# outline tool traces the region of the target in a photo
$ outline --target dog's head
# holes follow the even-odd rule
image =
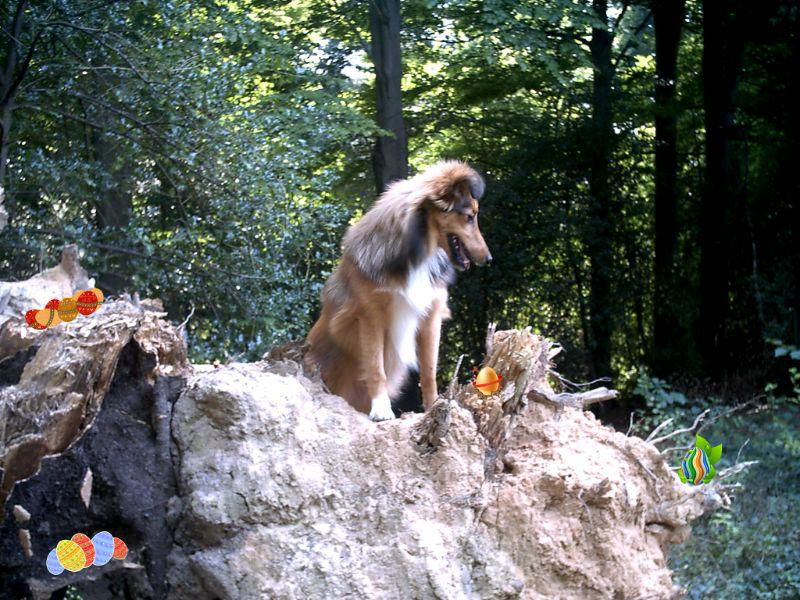
[[[493,260],[490,251],[480,231],[478,222],[479,200],[483,195],[485,187],[484,181],[478,173],[466,164],[454,161],[444,163],[442,171],[432,182],[432,189],[429,197],[433,210],[430,211],[430,217],[435,225],[438,246],[446,251],[453,265],[459,270],[467,270],[472,262],[480,266],[484,265]]]

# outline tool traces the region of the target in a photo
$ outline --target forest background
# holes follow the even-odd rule
[[[320,289],[337,262],[341,236],[389,181],[420,170],[440,158],[466,159],[486,176],[488,190],[481,209],[481,227],[495,260],[490,268],[467,271],[452,290],[453,319],[444,326],[440,374],[446,380],[461,353],[479,365],[487,325],[532,328],[564,345],[559,371],[571,382],[606,378],[625,393],[617,404],[597,409],[600,419],[643,435],[667,417],[686,424],[709,408],[711,442],[724,441],[729,462],[743,455],[761,461],[731,512],[719,513],[696,526],[694,539],[673,557],[673,566],[694,597],[793,598],[800,594],[800,445],[796,425],[800,395],[800,186],[796,169],[800,131],[798,4],[797,0],[658,0],[635,2],[600,0],[296,0],[287,2],[247,0],[13,0],[0,5],[0,182],[8,223],[0,234],[0,280],[24,279],[56,262],[63,244],[77,242],[86,268],[106,294],[129,292],[162,299],[172,320],[186,321],[190,353],[195,361],[257,360],[273,343],[304,336],[318,313]]]

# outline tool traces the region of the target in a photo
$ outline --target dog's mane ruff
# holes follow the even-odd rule
[[[458,186],[468,185],[473,198],[478,199],[484,194],[484,182],[480,175],[464,162],[452,160],[438,162],[429,168],[413,177],[392,183],[365,215],[346,232],[342,245],[343,254],[349,256],[368,279],[383,285],[391,278],[404,278],[410,269],[418,265],[437,249],[431,245],[428,234],[427,213],[430,205],[444,211],[452,211],[459,199]]]

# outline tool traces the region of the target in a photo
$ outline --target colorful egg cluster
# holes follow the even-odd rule
[[[54,549],[50,551],[46,560],[46,569],[53,575],[59,575],[65,570],[76,572],[93,565],[100,566],[107,564],[113,558],[122,561],[127,555],[128,549],[126,545],[121,539],[114,537],[107,531],[101,531],[90,539],[87,535],[80,533],[75,534],[70,540],[61,540]]]
[[[97,288],[93,288],[87,291],[83,290],[77,292],[72,296],[61,300],[53,299],[48,302],[43,310],[30,310],[26,312],[25,318],[28,325],[38,330],[42,330],[55,327],[62,322],[72,322],[79,313],[85,316],[91,315],[104,300],[103,292]]]

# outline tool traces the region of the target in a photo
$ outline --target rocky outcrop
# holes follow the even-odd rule
[[[507,378],[503,393],[485,399],[469,386],[453,385],[431,411],[376,424],[330,393],[283,351],[261,362],[214,367],[189,365],[179,331],[164,321],[156,303],[112,299],[90,317],[29,337],[22,317],[12,317],[0,328],[0,339],[32,340],[0,355],[0,371],[10,373],[0,385],[3,485],[7,497],[0,546],[0,588],[15,596],[44,598],[71,582],[85,599],[117,597],[191,599],[277,598],[564,599],[670,598],[676,595],[666,563],[668,547],[686,538],[691,520],[726,500],[709,487],[701,497],[679,482],[653,444],[613,431],[581,407],[599,395],[567,398],[553,393],[548,383],[552,345],[527,331],[491,332],[487,355]],[[53,577],[45,569],[45,557],[60,539],[103,529],[121,537],[131,550],[126,560]]]
[[[0,286],[0,293],[5,292],[6,312],[0,331],[0,498],[5,518],[0,528],[0,598],[48,597],[71,582],[88,591],[85,598],[104,598],[100,590],[127,588],[135,598],[163,598],[166,594],[166,561],[173,539],[166,523],[167,502],[175,495],[175,479],[171,461],[169,424],[172,404],[183,387],[187,348],[175,327],[164,321],[159,303],[119,299],[106,302],[93,314],[42,332],[27,326],[22,315],[44,296],[61,298],[88,284],[76,262],[71,273],[62,264],[29,281]],[[45,557],[58,542],[79,532],[92,533],[106,529],[126,541],[131,549],[128,560],[53,577],[45,570]]]
[[[422,416],[417,414],[377,425],[351,410],[342,399],[329,395],[287,363],[234,365],[194,376],[175,406],[173,421],[180,499],[171,572],[172,597],[181,598],[579,598],[669,598],[673,592],[665,555],[668,545],[685,539],[687,522],[703,511],[697,503],[677,504],[687,509],[656,517],[656,509],[681,500],[685,491],[654,447],[604,427],[588,412],[533,403],[518,420],[503,456],[503,472],[485,475],[487,444],[469,410],[455,403],[451,408],[449,429],[437,451],[425,454],[413,441]]]

